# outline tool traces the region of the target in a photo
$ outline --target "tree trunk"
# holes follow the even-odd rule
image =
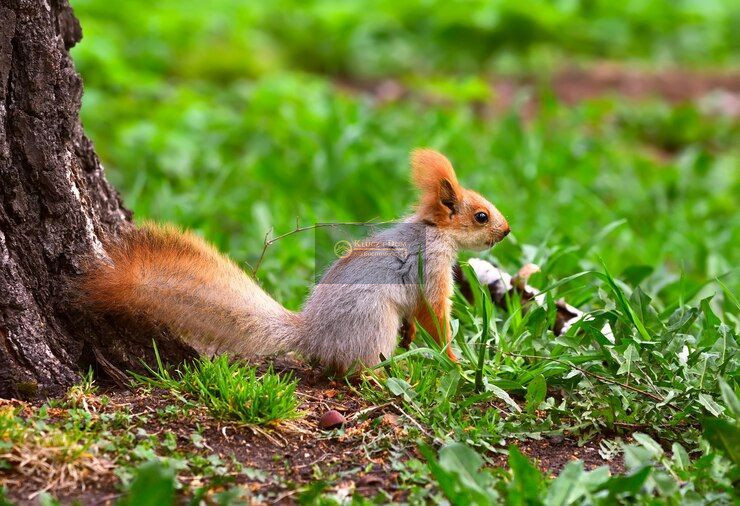
[[[114,236],[131,224],[131,213],[124,208],[117,192],[108,183],[90,141],[84,136],[78,114],[83,89],[67,50],[81,39],[81,29],[66,0],[1,0],[0,5],[0,397],[30,397],[54,395],[77,380],[79,371],[91,365],[122,382],[121,370],[140,369],[141,359],[151,360],[153,337],[157,337],[161,353],[173,362],[195,355],[193,350],[163,330],[132,322],[124,322],[91,314],[74,300],[74,278],[81,273],[85,257],[105,254],[101,239]]]

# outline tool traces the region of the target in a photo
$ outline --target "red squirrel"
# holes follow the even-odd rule
[[[407,245],[404,253],[370,257],[353,252],[335,261],[314,289],[299,312],[289,311],[267,294],[240,267],[196,235],[168,226],[146,225],[131,229],[105,246],[107,255],[91,261],[81,283],[85,297],[96,309],[151,319],[182,333],[185,340],[201,351],[225,351],[239,356],[294,351],[341,374],[358,365],[372,367],[395,351],[399,329],[405,323],[407,342],[415,337],[415,321],[445,347],[450,359],[457,360],[451,345],[450,300],[453,290],[453,266],[459,249],[485,250],[503,239],[510,231],[506,218],[488,201],[476,192],[461,187],[449,159],[432,149],[416,149],[411,154],[411,176],[421,194],[413,214],[373,238]],[[392,280],[378,285],[372,281],[378,273]]]

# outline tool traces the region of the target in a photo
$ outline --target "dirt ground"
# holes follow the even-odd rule
[[[244,473],[232,473],[232,482],[247,488],[256,502],[270,504],[293,504],[301,488],[315,482],[318,474],[327,478],[329,491],[373,497],[381,488],[395,501],[404,501],[410,490],[394,464],[399,460],[421,458],[408,436],[408,430],[415,422],[393,403],[374,407],[353,393],[347,385],[324,378],[301,363],[285,359],[275,370],[292,371],[300,379],[297,394],[302,401],[300,408],[305,417],[267,430],[214,420],[204,411],[191,416],[162,422],[154,414],[174,402],[166,391],[154,391],[147,395],[124,390],[111,390],[100,392],[110,397],[110,404],[103,410],[112,411],[127,408],[138,417],[147,417],[147,421],[139,425],[149,434],[163,435],[169,431],[176,436],[178,450],[186,453],[207,451],[218,455],[227,462],[233,458],[249,468],[261,471],[255,477]],[[574,438],[557,436],[549,439],[523,441],[518,444],[523,453],[533,458],[541,470],[554,475],[571,460],[582,459],[589,470],[607,464],[615,474],[624,471],[620,456],[606,461],[599,455],[599,438],[580,446]],[[78,481],[60,488],[51,488],[48,492],[65,504],[77,501],[84,505],[114,504],[121,496],[113,466],[103,466],[94,473],[87,473]],[[28,474],[0,472],[0,482],[8,488],[9,499],[20,504],[36,504],[36,500],[28,500],[44,485],[43,476],[29,478]],[[319,428],[320,416],[330,409],[338,410],[347,420],[343,430],[326,431]],[[506,466],[506,454],[489,454],[493,464]],[[197,488],[199,478],[185,474],[181,480]],[[197,430],[204,436],[197,448],[190,437]]]
[[[567,104],[574,104],[590,98],[614,95],[633,100],[660,98],[672,103],[692,102],[699,104],[700,108],[708,114],[740,118],[740,72],[674,69],[650,71],[609,62],[602,62],[582,67],[570,66],[546,78],[531,75],[511,76],[492,76],[489,80],[492,92],[492,101],[479,107],[483,114],[496,114],[507,110],[516,104],[525,119],[533,117],[539,105],[536,95],[533,91],[540,87],[550,88],[558,99]],[[336,84],[340,89],[371,94],[381,102],[401,100],[415,95],[401,81],[393,79],[359,82],[339,79]],[[423,96],[422,100],[437,101],[434,97]]]

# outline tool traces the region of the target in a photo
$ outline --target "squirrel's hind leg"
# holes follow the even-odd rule
[[[411,344],[415,338],[416,334],[416,329],[415,322],[405,317],[402,322],[401,328],[399,329],[399,333],[401,336],[400,346],[405,349],[409,349]]]

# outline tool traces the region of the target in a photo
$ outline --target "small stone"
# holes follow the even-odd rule
[[[386,426],[393,427],[397,426],[399,423],[399,417],[392,413],[385,413],[380,418],[381,424]]]
[[[361,486],[370,487],[376,487],[384,483],[382,478],[376,475],[366,475],[360,478],[359,483]]]
[[[342,414],[335,410],[330,410],[323,414],[319,422],[319,428],[326,430],[338,428],[344,424],[346,420]]]

